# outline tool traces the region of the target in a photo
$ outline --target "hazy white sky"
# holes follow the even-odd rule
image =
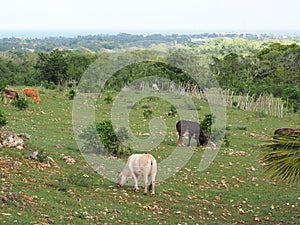
[[[300,0],[251,0],[246,1],[242,0],[186,0],[182,1],[166,0],[83,0],[7,0],[0,3],[0,30],[99,30],[125,32],[136,31],[160,31],[164,32],[171,31],[218,31],[223,30],[232,31],[271,30],[296,30],[300,31]]]

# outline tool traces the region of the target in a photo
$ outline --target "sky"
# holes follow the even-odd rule
[[[269,31],[295,31],[300,33],[300,0],[253,0],[249,1],[239,0],[187,0],[181,1],[169,0],[83,0],[10,0],[1,2],[0,13],[0,31],[60,31],[64,32],[73,31],[84,31],[123,32],[157,33],[180,32],[192,32],[209,31],[213,32],[228,31],[240,31],[245,32],[260,31],[264,32]]]

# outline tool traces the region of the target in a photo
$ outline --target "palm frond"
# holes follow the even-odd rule
[[[290,184],[300,184],[300,136],[296,134],[292,134],[288,135],[275,135],[270,138],[263,146],[261,154],[261,160],[264,164],[267,173],[270,177],[274,179],[278,179],[286,182]]]

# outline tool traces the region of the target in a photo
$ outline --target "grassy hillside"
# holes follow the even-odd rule
[[[299,188],[289,186],[280,182],[275,182],[267,178],[259,162],[260,144],[264,142],[266,135],[272,134],[277,127],[296,127],[300,120],[300,115],[291,115],[286,118],[280,119],[228,108],[227,115],[227,135],[230,146],[223,145],[213,163],[203,173],[198,170],[199,163],[203,152],[203,148],[194,149],[194,154],[191,160],[176,174],[170,178],[157,184],[156,195],[152,196],[134,192],[132,186],[126,186],[122,189],[117,189],[114,182],[109,181],[95,172],[86,162],[78,149],[73,136],[72,119],[72,101],[65,96],[66,92],[53,91],[40,89],[41,103],[38,105],[29,103],[29,108],[25,111],[19,111],[11,105],[0,105],[1,109],[5,114],[8,121],[7,130],[16,133],[26,132],[32,136],[26,141],[26,149],[0,148],[0,224],[163,224],[300,224],[300,193]],[[151,152],[159,162],[168,156],[176,146],[177,138],[175,128],[175,124],[178,118],[167,117],[169,105],[161,99],[144,99],[130,113],[130,124],[134,133],[138,135],[149,132],[148,127],[149,120],[143,118],[143,111],[149,108],[153,111],[153,115],[163,117],[168,128],[166,138],[161,145]],[[96,115],[97,121],[110,118],[110,105],[104,102],[103,97],[98,101]],[[37,150],[52,158],[41,162],[27,158],[31,153]],[[195,101],[200,117],[208,113],[209,109],[206,103]],[[64,157],[74,158],[75,163],[68,164]]]

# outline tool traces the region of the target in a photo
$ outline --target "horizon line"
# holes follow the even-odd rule
[[[47,30],[37,29],[28,30],[22,29],[10,29],[12,30],[4,29],[0,29],[0,38],[11,37],[32,37],[36,38],[57,37],[66,37],[68,38],[80,36],[97,35],[116,35],[120,34],[145,35],[152,35],[156,34],[167,35],[175,34],[182,35],[192,35],[208,33],[233,33],[256,34],[264,34],[284,36],[287,35],[296,36],[300,36],[300,30],[280,29],[276,30],[266,29],[249,30],[251,29],[244,30],[234,29],[199,29],[191,30],[185,29],[171,30],[144,30],[138,29],[134,30],[126,29],[128,30],[116,29],[107,30],[95,29],[76,29],[72,30],[56,29],[51,29]]]

